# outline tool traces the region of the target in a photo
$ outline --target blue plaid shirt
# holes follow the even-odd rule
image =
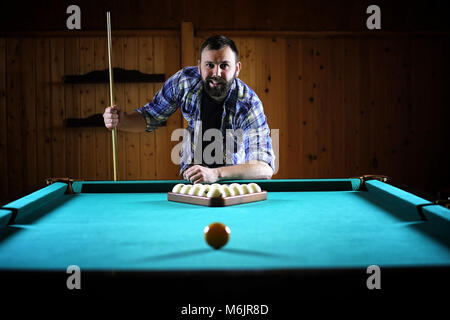
[[[223,151],[222,155],[224,165],[232,165],[245,163],[251,160],[256,160],[266,162],[275,170],[275,157],[270,136],[270,132],[264,112],[262,103],[254,91],[240,79],[236,78],[224,103],[224,110],[222,116],[222,125],[220,129],[223,141]],[[179,71],[167,80],[163,86],[156,94],[153,100],[137,110],[146,120],[146,131],[152,131],[162,124],[180,107],[182,114],[187,121],[188,126],[184,133],[181,149],[180,174],[190,166],[203,163],[198,157],[197,150],[201,150],[202,136],[200,113],[203,87],[201,78],[197,67],[188,67]]]

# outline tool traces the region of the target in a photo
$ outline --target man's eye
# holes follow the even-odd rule
[[[223,69],[224,70],[228,68],[229,65],[227,64],[222,64],[220,65],[221,69]]]
[[[214,65],[210,63],[205,65],[207,66],[207,67],[211,69],[212,67],[213,69]]]

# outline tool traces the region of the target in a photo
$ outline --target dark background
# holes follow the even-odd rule
[[[366,9],[369,5],[376,4],[382,9],[382,31],[408,32],[427,31],[445,32],[450,30],[448,15],[448,1],[366,1],[348,0],[340,1],[322,0],[312,1],[300,0],[292,1],[250,0],[217,2],[213,1],[168,0],[164,1],[59,1],[40,1],[24,4],[19,1],[4,1],[1,6],[1,26],[3,31],[66,31],[66,8],[73,4],[80,6],[82,13],[82,30],[104,30],[106,21],[105,11],[113,12],[112,22],[116,30],[143,29],[170,29],[179,30],[181,21],[192,21],[196,29],[259,30],[342,31],[368,31],[365,27]]]

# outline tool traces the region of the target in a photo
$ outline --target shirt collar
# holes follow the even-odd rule
[[[231,110],[235,109],[237,101],[238,95],[238,89],[237,82],[237,78],[234,80],[226,99],[225,100],[225,107],[230,110]]]

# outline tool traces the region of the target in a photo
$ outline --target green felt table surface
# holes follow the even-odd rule
[[[359,180],[336,180],[316,181],[285,180],[281,181],[258,181],[268,192],[268,200],[226,207],[213,208],[167,201],[167,193],[177,181],[125,182],[87,182],[74,184],[75,194],[65,194],[66,184],[56,183],[34,194],[4,206],[1,211],[3,217],[15,216],[14,220],[0,229],[0,270],[62,270],[71,265],[76,265],[85,270],[144,270],[148,271],[193,270],[240,270],[365,267],[375,264],[381,266],[450,266],[450,221],[449,210],[439,206],[424,206],[422,209],[426,219],[421,218],[417,207],[430,202],[378,181],[366,182],[368,191],[358,191]],[[213,222],[222,222],[231,228],[230,242],[221,250],[212,250],[203,239],[203,228]]]

